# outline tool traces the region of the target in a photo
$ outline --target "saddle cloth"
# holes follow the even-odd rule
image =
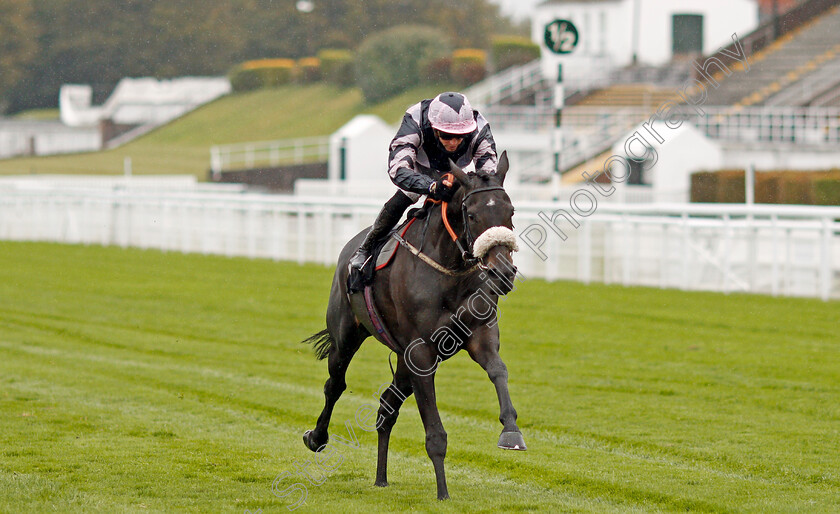
[[[389,235],[384,245],[378,253],[375,263],[375,270],[378,271],[388,266],[393,259],[399,244],[397,240]],[[394,232],[399,232],[400,236],[404,236],[407,231],[417,218],[413,217],[402,226],[396,229]]]

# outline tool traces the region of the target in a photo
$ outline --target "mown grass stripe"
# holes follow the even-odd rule
[[[437,377],[438,401],[450,443],[447,461],[452,503],[435,503],[432,467],[425,454],[422,426],[412,399],[404,407],[392,439],[391,489],[372,488],[376,449],[375,436],[368,433],[323,486],[310,486],[309,508],[354,512],[418,510],[493,512],[501,510],[601,512],[703,510],[734,511],[834,511],[840,509],[839,458],[840,371],[835,358],[840,344],[831,338],[839,320],[837,304],[799,300],[526,281],[502,304],[502,353],[509,367],[511,392],[530,451],[509,453],[496,449],[498,405],[487,375],[464,355],[444,363]],[[285,503],[271,494],[270,480],[312,456],[299,439],[320,411],[326,369],[299,340],[322,327],[331,270],[318,266],[95,247],[0,242],[0,511],[35,510],[281,510]],[[336,407],[330,432],[340,433],[359,405],[373,401],[372,393],[390,379],[385,347],[365,344],[350,367],[347,392]],[[16,482],[1,473],[37,476]],[[21,491],[42,490],[27,501]]]

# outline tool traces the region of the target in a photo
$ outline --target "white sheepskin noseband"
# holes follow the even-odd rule
[[[480,259],[484,257],[490,249],[498,245],[502,245],[507,247],[513,252],[519,250],[514,232],[510,228],[498,226],[487,229],[475,241],[473,247],[473,256]]]

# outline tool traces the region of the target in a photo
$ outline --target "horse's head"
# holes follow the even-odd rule
[[[459,186],[450,206],[453,216],[458,218],[463,229],[458,241],[462,248],[465,259],[477,259],[480,266],[488,273],[500,292],[505,294],[511,291],[517,270],[513,264],[512,253],[518,250],[512,222],[514,208],[510,199],[503,187],[504,179],[509,167],[507,155],[504,151],[499,159],[496,174],[466,173],[450,161],[451,172]]]

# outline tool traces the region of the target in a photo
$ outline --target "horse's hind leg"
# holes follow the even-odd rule
[[[330,377],[326,380],[324,388],[325,404],[314,429],[305,433],[303,437],[306,446],[313,451],[319,451],[328,441],[328,429],[334,405],[346,388],[345,376],[349,364],[361,344],[368,335],[366,331],[357,325],[348,304],[341,312],[333,316],[328,315],[327,323],[328,329],[334,340],[328,356],[328,368]],[[332,308],[327,312],[334,312]]]
[[[387,486],[387,461],[390,436],[392,428],[396,421],[399,414],[399,410],[404,401],[412,394],[412,387],[410,381],[411,372],[405,364],[401,355],[398,358],[398,362],[393,381],[380,396],[380,406],[377,417],[378,423],[377,429],[378,433],[378,450],[377,469],[375,485],[382,487]]]

